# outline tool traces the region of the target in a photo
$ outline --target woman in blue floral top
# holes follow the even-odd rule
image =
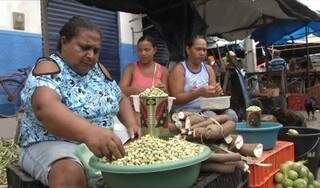
[[[124,149],[120,140],[112,131],[113,123],[113,118],[116,114],[125,126],[132,137],[140,136],[140,128],[137,123],[128,98],[123,95],[116,82],[112,80],[107,70],[98,62],[101,46],[102,34],[95,24],[83,17],[77,16],[72,18],[62,27],[56,53],[47,58],[40,58],[27,79],[26,85],[21,94],[25,109],[20,128],[19,143],[21,147],[21,153],[19,162],[23,169],[33,176],[34,178],[51,187],[86,187],[87,183],[83,166],[74,153],[75,146],[79,143],[85,143],[97,157],[120,158],[124,155]]]

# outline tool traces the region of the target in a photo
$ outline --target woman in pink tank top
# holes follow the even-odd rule
[[[138,94],[147,88],[156,87],[162,89],[167,93],[167,86],[168,72],[166,68],[158,63],[154,62],[154,56],[157,50],[155,46],[154,39],[149,36],[144,36],[139,39],[137,44],[139,61],[129,64],[128,64],[123,73],[119,84],[121,88],[123,93],[128,96]]]

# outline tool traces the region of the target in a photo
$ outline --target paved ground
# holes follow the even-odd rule
[[[320,129],[320,111],[316,111],[315,115],[316,119],[314,120],[307,121],[307,113],[305,112],[300,112],[303,113],[306,118],[307,126],[308,127],[310,127]]]
[[[16,128],[17,122],[16,118],[0,118],[0,138],[13,138],[15,134],[15,130]]]

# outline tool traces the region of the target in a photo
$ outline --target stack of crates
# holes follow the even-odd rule
[[[273,180],[273,176],[278,172],[280,165],[286,161],[294,161],[294,144],[291,142],[281,141],[277,141],[275,146],[274,149],[268,151],[264,151],[262,156],[258,159],[254,160],[254,164],[250,164],[249,167],[250,172],[249,177],[249,188],[271,188],[275,187],[274,181]],[[259,163],[261,164],[263,165],[259,165]],[[263,164],[268,164],[266,165]],[[267,165],[270,164],[269,166]]]

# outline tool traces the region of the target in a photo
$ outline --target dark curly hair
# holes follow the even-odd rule
[[[207,42],[206,38],[204,36],[198,35],[192,35],[191,37],[186,40],[186,46],[191,47],[192,47],[195,41],[195,40],[200,39],[202,39],[206,41]]]
[[[68,20],[61,29],[59,33],[60,35],[59,40],[57,45],[57,49],[60,53],[61,49],[61,37],[65,37],[66,41],[67,42],[68,42],[79,33],[80,29],[86,29],[91,31],[95,31],[99,33],[99,34],[102,39],[102,34],[100,30],[97,25],[96,25],[87,18],[82,16],[75,16]]]
[[[156,47],[156,43],[154,39],[155,38],[153,38],[149,35],[145,35],[141,37],[140,37],[137,43],[138,44],[143,41],[147,41],[151,43],[153,47]]]

